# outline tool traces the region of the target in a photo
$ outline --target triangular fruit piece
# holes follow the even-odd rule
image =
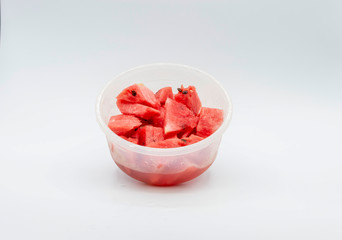
[[[195,132],[195,129],[189,128],[186,129],[182,131],[177,134],[177,137],[181,139],[182,138],[183,138],[187,137],[191,135],[191,133]]]
[[[156,97],[162,105],[165,104],[167,98],[169,98],[173,99],[173,92],[171,87],[167,87],[160,89],[155,95]]]
[[[183,104],[169,98],[166,100],[165,107],[165,112],[164,131],[165,135],[169,135],[174,133],[176,134],[189,128],[192,129],[196,127],[198,120],[198,119],[191,110],[190,110]]]
[[[132,131],[137,128],[142,124],[140,120],[137,118],[133,116],[129,115],[115,115],[117,116],[112,116],[109,121],[108,126],[113,132],[119,135],[126,135],[130,133]]]
[[[180,139],[182,143],[183,146],[189,145],[200,141],[204,139],[205,138],[200,137],[196,135],[192,134],[191,136]]]
[[[122,114],[126,114],[133,115],[139,117],[143,119],[148,120],[154,117],[155,116],[159,116],[160,114],[159,110],[157,110],[151,107],[140,104],[127,102],[126,101],[118,100],[117,103],[117,105]]]
[[[199,117],[199,120],[196,131],[197,130],[196,134],[201,137],[205,138],[209,136],[215,132],[221,125],[223,121],[223,110],[221,109],[214,108],[202,107]]]
[[[139,133],[138,129],[142,127],[140,126],[139,128],[133,129],[135,130],[131,132],[130,136],[126,137],[128,138],[124,137],[122,137],[129,141],[136,144],[139,144],[139,136],[138,131]]]
[[[144,146],[148,146],[156,142],[163,141],[164,139],[164,135],[163,128],[159,127],[155,127],[151,125],[145,125],[147,126],[140,127],[138,131],[139,133],[139,144]]]
[[[159,115],[154,116],[152,119],[152,124],[157,127],[164,127],[165,112],[165,108],[162,106],[159,110]]]
[[[125,136],[119,136],[126,140],[135,144],[138,144],[138,138],[127,137]]]
[[[159,102],[156,98],[154,93],[144,85],[142,84],[134,84],[126,88],[117,96],[117,100],[120,101],[124,101],[132,103],[137,103],[152,107],[157,109],[161,106]]]
[[[178,102],[179,102],[185,105],[197,115],[200,113],[201,107],[202,105],[198,95],[195,87],[193,86],[189,86],[188,88],[184,88],[182,84],[181,88],[177,88],[178,92],[179,93],[175,94],[174,99]]]
[[[138,135],[139,131],[138,132],[139,128],[143,127],[141,125],[140,127],[133,130],[136,130],[132,132],[132,133],[129,137],[137,139],[139,138],[139,133]]]
[[[181,147],[182,145],[181,140],[177,138],[169,138],[171,139],[167,139],[162,141],[156,142],[149,144],[149,147],[160,148],[170,148]]]

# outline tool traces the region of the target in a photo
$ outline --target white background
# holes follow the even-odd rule
[[[54,1],[32,0],[3,0],[1,5],[0,94],[0,239],[255,239],[342,239],[342,5],[340,1],[162,1],[64,0]],[[224,136],[216,162],[205,174],[187,184],[164,188],[148,186],[129,178],[117,168],[110,156],[104,136],[95,120],[95,100],[102,88],[115,75],[134,66],[154,62],[172,62],[195,66],[215,76],[224,86],[231,96],[234,107],[232,123]]]

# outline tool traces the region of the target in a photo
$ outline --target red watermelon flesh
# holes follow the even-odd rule
[[[196,134],[201,137],[205,138],[209,136],[217,130],[221,125],[223,121],[223,111],[222,109],[212,108],[202,107],[199,117],[199,120],[196,131],[197,130]]]
[[[149,147],[158,148],[172,148],[181,147],[182,145],[182,141],[180,139],[176,138],[170,138],[162,141],[151,143],[149,145]]]
[[[219,128],[223,121],[223,110],[214,108],[201,107],[201,103],[198,97],[195,87],[191,86],[187,88],[182,87],[177,90],[180,92],[173,96],[171,87],[161,88],[154,96],[153,92],[141,84],[134,84],[121,92],[117,98],[117,105],[119,109],[123,114],[111,117],[108,126],[112,131],[128,141],[144,146],[160,148],[172,148],[186,146],[197,142],[209,136]],[[176,98],[173,101],[172,97]]]
[[[140,127],[138,131],[139,133],[139,144],[144,146],[148,146],[156,142],[160,142],[160,141],[164,140],[164,133],[163,128],[159,127],[155,127],[151,125],[145,125],[147,126]]]
[[[134,84],[126,88],[117,96],[117,100],[120,101],[124,101],[132,103],[136,103],[152,107],[158,109],[159,109],[160,105],[160,104],[155,95],[152,91],[142,84]]]
[[[159,110],[159,115],[153,117],[152,120],[152,124],[157,127],[164,127],[165,112],[165,108],[162,106]]]
[[[138,129],[142,127],[140,126],[139,128],[134,130],[130,136],[129,136],[127,140],[133,143],[138,144],[139,144],[139,136],[138,131],[139,133]]]
[[[119,136],[122,138],[133,143],[138,144],[138,140],[140,139],[136,138],[123,136]]]
[[[200,141],[204,139],[205,138],[200,137],[196,135],[193,134],[188,137],[183,138],[181,139],[183,147],[184,146],[189,145]]]
[[[167,87],[160,89],[155,95],[156,97],[162,105],[164,105],[166,101],[167,98],[169,98],[173,99],[173,92],[171,87]]]
[[[131,103],[124,101],[117,100],[117,105],[122,114],[126,114],[133,115],[137,117],[139,117],[143,119],[148,120],[154,117],[155,116],[159,116],[160,114],[159,110],[153,109],[155,108],[150,107],[140,104]]]
[[[140,128],[144,125],[142,125],[138,128],[136,128],[134,132],[131,132],[133,133],[129,136],[132,138],[138,139],[139,137],[139,133],[138,135],[139,131],[138,132],[139,128]]]
[[[188,88],[184,88],[182,84],[181,87],[182,88],[178,88],[178,92],[174,97],[174,98],[176,101],[185,105],[191,110],[193,111],[195,115],[198,115],[200,112],[202,105],[198,95],[195,87],[193,86],[189,86]]]
[[[182,138],[187,137],[191,135],[191,133],[194,133],[195,131],[195,129],[188,128],[186,129],[185,130],[178,133],[177,136],[177,137],[181,139]]]
[[[128,134],[132,131],[137,128],[142,124],[140,120],[137,118],[133,116],[129,115],[115,115],[117,116],[112,116],[109,121],[108,126],[113,132],[119,135],[124,135]]]
[[[173,133],[177,134],[178,133],[187,129],[192,129],[196,127],[198,120],[198,119],[191,110],[190,110],[183,104],[169,98],[166,100],[165,107],[165,112],[164,131],[165,135],[169,135]]]

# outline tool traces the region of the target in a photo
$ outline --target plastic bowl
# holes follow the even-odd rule
[[[136,67],[120,74],[107,84],[99,96],[97,101],[96,110],[97,120],[99,124],[106,136],[111,155],[114,161],[122,171],[133,178],[151,185],[176,185],[190,180],[200,175],[209,168],[214,161],[216,157],[222,136],[229,124],[232,114],[232,106],[230,98],[222,86],[215,78],[204,72],[195,68],[183,65],[175,64],[157,63]],[[210,136],[203,140],[197,143],[183,147],[163,149],[157,148],[153,148],[137,145],[123,139],[110,130],[107,125],[110,117],[120,113],[116,105],[116,96],[125,88],[135,83],[143,83],[154,92],[163,87],[170,86],[175,89],[182,84],[185,86],[192,85],[196,87],[203,106],[210,107],[220,108],[224,110],[224,121],[220,128]]]

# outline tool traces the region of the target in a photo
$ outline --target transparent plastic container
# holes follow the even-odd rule
[[[232,114],[232,106],[230,98],[222,86],[215,78],[204,72],[192,67],[177,64],[157,63],[136,67],[120,74],[107,84],[99,96],[97,101],[96,110],[97,120],[99,124],[106,136],[111,155],[114,161],[118,166],[122,170],[128,175],[138,180],[148,184],[165,186],[166,185],[174,185],[188,181],[200,175],[209,168],[214,161],[216,157],[222,136],[229,124]],[[175,148],[153,148],[137,145],[123,139],[110,130],[107,125],[110,117],[121,113],[116,106],[116,96],[125,88],[135,83],[142,83],[155,92],[159,89],[166,86],[171,86],[174,90],[182,84],[186,87],[193,84],[197,90],[203,106],[210,107],[219,108],[224,110],[224,121],[219,129],[210,136],[197,143],[183,147]]]

